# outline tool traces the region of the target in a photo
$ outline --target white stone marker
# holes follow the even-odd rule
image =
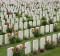
[[[57,22],[56,17],[54,17],[53,21],[55,24],[56,20]]]
[[[7,25],[3,25],[3,32],[6,33],[7,27]]]
[[[24,36],[25,38],[29,38],[29,29],[25,29],[27,30],[24,30]]]
[[[60,33],[58,33],[58,39],[60,39]]]
[[[26,42],[25,45],[26,49],[25,47],[25,54],[27,54],[31,53],[31,46],[30,42]]]
[[[7,23],[11,24],[10,23],[10,19],[7,19]]]
[[[33,51],[38,51],[38,40],[37,39],[33,41]]]
[[[50,32],[53,32],[53,24],[50,24]]]
[[[24,29],[27,29],[27,22],[24,22]]]
[[[33,23],[33,26],[36,26],[36,21],[34,19]]]
[[[9,38],[7,34],[5,34],[5,44],[9,44]]]
[[[53,38],[52,39],[55,45],[57,42],[57,34],[53,34],[52,36]]]
[[[59,23],[60,19],[59,16],[57,16],[57,20]]]
[[[47,36],[46,41],[50,41],[48,42],[51,43],[51,36]]]
[[[14,48],[15,47],[11,47],[7,49],[7,56],[13,56]]]
[[[11,24],[14,24],[14,19],[11,19]]]
[[[18,30],[18,23],[15,23],[14,28],[14,30]]]
[[[30,37],[34,37],[33,33],[32,32],[32,27],[30,30]]]
[[[2,27],[5,23],[5,20],[2,20]]]
[[[46,25],[46,33],[49,33],[49,25]]]
[[[0,35],[0,45],[2,45],[3,39],[2,35]]]
[[[23,40],[23,31],[19,31],[18,37],[19,35],[20,40]]]
[[[22,29],[23,29],[23,22],[20,22],[19,24],[19,28]]]
[[[40,49],[45,49],[45,37],[44,37],[40,39]]]
[[[44,34],[44,26],[41,26],[40,31],[41,34]]]
[[[32,21],[29,21],[30,26],[32,26]]]
[[[37,26],[40,26],[40,20],[37,20]]]

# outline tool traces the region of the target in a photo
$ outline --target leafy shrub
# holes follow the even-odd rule
[[[15,37],[14,35],[13,37],[11,37],[9,38],[9,42],[12,44],[20,42],[20,39]]]
[[[10,37],[9,40],[10,43],[13,44],[16,42],[16,38],[13,36],[14,37]]]
[[[11,28],[7,28],[6,32],[7,30],[7,33],[10,33],[14,30]]]
[[[14,51],[13,56],[25,56],[24,51],[25,47],[21,46],[20,48],[22,49],[20,49],[17,47]]]
[[[45,44],[45,49],[48,50],[53,49],[55,47],[53,43],[49,43],[49,42],[48,40]]]
[[[27,22],[32,21],[34,20],[32,18],[28,18],[27,21]]]
[[[49,24],[53,24],[53,20],[51,19],[49,19]]]
[[[45,18],[43,15],[42,20],[46,20],[46,16]]]
[[[44,21],[42,21],[41,25],[45,26],[46,24],[47,26],[47,23],[45,19]]]
[[[20,41],[20,39],[18,38],[16,38],[16,42],[19,43]]]
[[[54,8],[54,11],[57,12],[58,12],[58,8]]]
[[[29,23],[28,22],[27,28],[30,29],[31,27]]]
[[[35,28],[31,30],[34,30],[32,31],[34,35],[34,37],[38,37],[40,34],[39,35],[39,30]]]

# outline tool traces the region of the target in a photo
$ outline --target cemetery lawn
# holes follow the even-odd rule
[[[59,28],[58,32],[54,32],[49,34],[45,34],[45,35],[39,37],[35,37],[27,40],[23,40],[23,41],[19,43],[11,44],[4,46],[0,47],[0,56],[7,56],[7,48],[11,47],[15,47],[19,44],[25,44],[25,42],[31,41],[31,43],[34,41],[32,40],[38,39],[40,42],[40,38],[43,37],[50,36],[55,33],[56,33],[56,34],[60,32],[60,23],[58,23],[58,30]],[[45,51],[44,53],[40,53],[36,56],[49,56],[47,55],[52,56],[60,56],[60,47],[57,47],[57,48],[47,51]],[[30,45],[33,46],[32,44]]]

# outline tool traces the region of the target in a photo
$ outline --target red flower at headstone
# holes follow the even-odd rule
[[[23,48],[27,48],[24,46],[20,46],[21,50]]]
[[[34,30],[34,28],[31,29]]]
[[[14,49],[14,48],[11,49],[13,53]]]

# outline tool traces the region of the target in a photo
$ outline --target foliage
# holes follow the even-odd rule
[[[10,33],[14,30],[11,28],[7,28],[6,32],[7,30],[7,33]]]
[[[23,47],[20,49],[17,47],[14,51],[13,56],[25,56],[24,51],[25,47]]]
[[[27,19],[27,22],[32,21],[34,20],[30,17]]]
[[[38,37],[40,34],[39,35],[39,30],[36,28],[31,29],[34,31],[32,31],[34,35],[34,37]]]
[[[46,20],[46,16],[45,18],[43,15],[42,20]]]
[[[45,45],[45,49],[48,50],[53,49],[55,47],[53,43],[51,42],[50,44],[49,41],[46,41]]]
[[[53,19],[49,19],[49,24],[53,24]]]
[[[47,25],[47,21],[45,20],[43,21],[42,21],[41,25],[43,25],[43,26]]]
[[[16,41],[18,44],[20,41],[20,40],[17,36]]]
[[[57,12],[58,12],[58,8],[54,8],[54,11]]]
[[[29,23],[28,22],[27,28],[30,29],[31,27]]]
[[[17,38],[14,36],[9,38],[9,42],[12,44],[20,42],[19,38]]]

